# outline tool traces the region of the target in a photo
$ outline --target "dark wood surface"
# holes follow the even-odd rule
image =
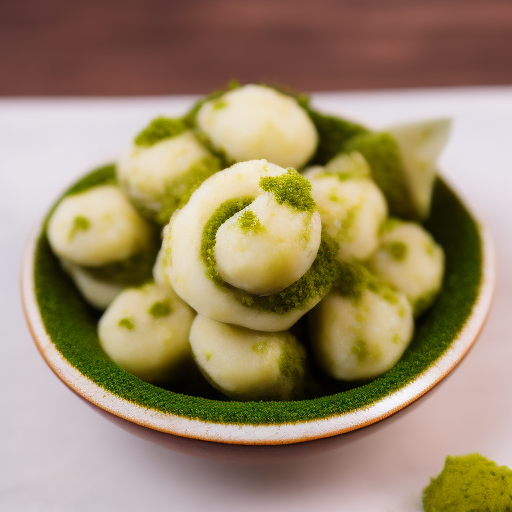
[[[203,93],[222,86],[231,79],[247,82],[269,82],[285,84],[298,90],[325,90],[474,85],[512,84],[512,0],[506,0],[194,0],[180,1],[148,0],[2,0],[0,10],[0,95],[127,95]]]

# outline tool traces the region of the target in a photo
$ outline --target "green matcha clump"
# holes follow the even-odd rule
[[[261,177],[259,184],[260,188],[266,192],[270,192],[274,195],[275,199],[278,204],[285,204],[298,211],[312,212],[316,210],[316,204],[311,194],[312,187],[311,182],[300,175],[295,169],[289,168],[286,173],[273,177]]]
[[[242,197],[228,200],[221,204],[206,223],[203,232],[200,250],[200,256],[204,263],[207,276],[214,281],[217,285],[231,290],[236,300],[245,307],[282,314],[286,314],[291,311],[303,309],[314,299],[326,294],[338,276],[338,264],[336,259],[337,245],[328,235],[322,233],[322,240],[315,260],[306,273],[298,280],[280,292],[265,296],[258,296],[233,287],[224,281],[218,272],[214,249],[216,241],[216,234],[221,225],[231,217],[253,202],[254,197]]]
[[[407,218],[414,217],[415,208],[406,182],[405,173],[397,142],[390,133],[382,132],[378,133],[363,133],[352,138],[345,143],[343,152],[349,153],[353,151],[357,151],[362,154],[370,166],[373,178],[386,197],[392,214]]]
[[[240,229],[244,232],[250,231],[256,233],[260,233],[266,231],[265,227],[261,223],[259,219],[255,213],[250,210],[247,210],[242,214],[238,220],[238,225],[239,223]]]
[[[122,328],[125,328],[129,330],[133,330],[135,326],[133,317],[124,317],[126,318],[122,318],[118,323],[118,326]]]
[[[74,219],[73,224],[68,237],[69,241],[73,241],[72,240],[78,232],[84,232],[89,230],[90,226],[90,221],[86,217],[78,215]]]
[[[383,245],[383,249],[387,252],[397,261],[403,261],[407,254],[407,246],[405,243],[398,241],[392,241]]]
[[[148,313],[152,316],[156,318],[168,316],[172,310],[171,304],[169,300],[160,301],[156,302],[149,308]]]
[[[333,287],[334,290],[342,296],[356,300],[358,300],[365,289],[367,289],[370,283],[376,281],[376,279],[365,267],[360,264],[348,262],[341,263],[338,263],[338,278]]]
[[[187,129],[187,127],[183,120],[175,118],[158,117],[151,121],[149,125],[145,128],[135,137],[134,142],[135,146],[150,147],[163,140],[179,135]]]
[[[423,490],[423,505],[425,512],[512,512],[512,470],[504,466],[499,467],[495,462],[491,461],[479,454],[475,453],[470,455],[455,457],[447,456],[442,472]]]
[[[191,166],[189,170],[182,174],[176,177],[166,185],[166,192],[161,201],[162,207],[155,220],[161,225],[166,225],[169,221],[174,211],[184,206],[188,201],[196,189],[208,178],[220,170],[221,170],[221,164],[218,158],[213,156],[208,156]]]

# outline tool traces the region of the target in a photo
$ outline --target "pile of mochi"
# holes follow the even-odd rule
[[[348,381],[369,380],[389,370],[400,358],[413,337],[415,319],[431,306],[442,286],[445,253],[421,224],[429,215],[437,159],[448,138],[450,123],[444,119],[392,127],[384,131],[373,131],[349,121],[314,112],[305,100],[264,85],[238,86],[202,99],[182,118],[156,117],[134,140],[130,150],[116,163],[116,179],[63,197],[47,223],[47,235],[52,248],[87,303],[104,311],[97,328],[101,347],[114,362],[140,378],[157,384],[177,380],[192,359],[210,384],[231,398],[242,400],[286,400],[301,398],[309,368],[313,363],[331,378]],[[294,334],[294,324],[305,315],[310,351]]]

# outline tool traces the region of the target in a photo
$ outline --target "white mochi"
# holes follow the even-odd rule
[[[179,374],[180,368],[190,360],[189,330],[194,317],[193,311],[168,287],[151,284],[147,284],[139,288],[129,288],[118,295],[100,319],[98,326],[98,335],[102,348],[111,359],[129,372],[146,381],[172,380]]]
[[[444,273],[444,252],[429,233],[419,225],[411,222],[402,222],[393,220],[389,228],[384,230],[379,247],[368,263],[369,268],[384,281],[394,286],[405,294],[413,307],[415,316],[419,315],[431,306],[441,287]]]
[[[65,197],[59,204],[49,220],[47,233],[50,244],[56,255],[76,265],[96,267],[123,260],[145,249],[149,245],[152,229],[149,224],[142,218],[116,185],[104,185],[95,187],[80,193]]]
[[[404,167],[406,183],[417,214],[422,220],[429,216],[434,181],[437,169],[437,160],[449,137],[452,122],[448,119],[438,119],[435,120],[394,126],[386,130],[393,135],[398,145]]]
[[[160,141],[149,147],[133,145],[131,149],[119,160],[117,167],[117,175],[120,184],[132,200],[157,213],[161,210],[161,200],[166,191],[166,186],[174,179],[189,171],[193,165],[211,155],[198,141],[192,131],[188,130],[176,136]]]
[[[303,174],[312,184],[312,195],[318,207],[321,217],[322,227],[338,244],[339,248],[338,257],[340,261],[357,260],[363,261],[370,257],[378,245],[380,227],[387,217],[388,213],[387,205],[384,195],[373,181],[365,178],[359,179],[342,179],[336,174],[331,174],[324,172],[319,168],[314,168]]]
[[[218,271],[224,280],[236,287],[258,295],[266,295],[280,291],[299,279],[310,267],[316,257],[321,239],[321,222],[319,213],[299,212],[286,205],[278,205],[272,193],[267,192],[258,197],[253,203],[226,221],[217,231],[215,253]],[[250,214],[257,223],[255,228],[244,228],[242,223]]]
[[[329,376],[342,380],[353,380],[373,378],[383,373],[395,365],[412,339],[414,324],[411,306],[403,294],[389,290],[384,296],[366,288],[358,299],[343,296],[333,289],[310,314],[310,334],[314,351],[319,364]]]
[[[244,400],[273,399],[290,399],[301,389],[304,375],[305,349],[288,331],[275,333],[256,331],[223,323],[198,315],[191,326],[190,342],[194,358],[203,373],[212,384],[228,396]]]
[[[236,161],[241,161],[264,158],[271,162],[284,167],[300,168],[311,158],[318,144],[318,136],[315,126],[305,111],[299,105],[295,99],[268,87],[257,85],[247,85],[226,93],[219,99],[208,101],[199,110],[196,118],[198,126],[210,139],[214,147],[227,153],[228,157]]]
[[[106,309],[118,294],[126,288],[126,285],[98,279],[90,274],[81,267],[61,259],[61,264],[65,271],[70,275],[81,294],[86,301],[94,307],[98,309]]]
[[[320,301],[321,296],[315,297],[305,307],[280,314],[245,306],[236,300],[232,291],[216,284],[206,273],[206,267],[201,257],[201,245],[204,226],[221,204],[230,199],[250,196],[257,197],[265,192],[259,187],[260,178],[268,176],[276,176],[286,173],[286,170],[263,160],[256,160],[237,164],[210,177],[196,190],[186,205],[172,217],[170,230],[164,240],[165,248],[168,252],[165,269],[173,288],[177,294],[200,314],[218,321],[239,325],[252,329],[272,332],[286,330]]]

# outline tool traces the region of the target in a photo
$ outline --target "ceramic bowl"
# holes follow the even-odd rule
[[[483,326],[491,304],[495,279],[495,265],[491,240],[487,230],[457,193],[440,178],[435,185],[432,214],[425,226],[443,247],[446,255],[446,274],[442,291],[433,307],[418,322],[413,341],[399,362],[389,371],[372,381],[333,391],[314,399],[284,402],[239,402],[195,396],[163,389],[140,380],[111,362],[100,349],[96,334],[96,323],[99,315],[86,305],[50,250],[43,221],[32,237],[27,247],[22,270],[22,292],[25,314],[36,345],[48,365],[65,384],[109,419],[135,434],[171,448],[208,457],[245,458],[250,445],[259,447],[262,460],[270,453],[264,445],[289,445],[288,454],[298,455],[311,441],[325,439],[315,444],[321,449],[352,439],[350,432],[383,420],[417,400],[450,373],[475,342]],[[75,190],[89,183],[99,183],[112,178],[112,167],[106,167],[88,175],[70,190]]]

